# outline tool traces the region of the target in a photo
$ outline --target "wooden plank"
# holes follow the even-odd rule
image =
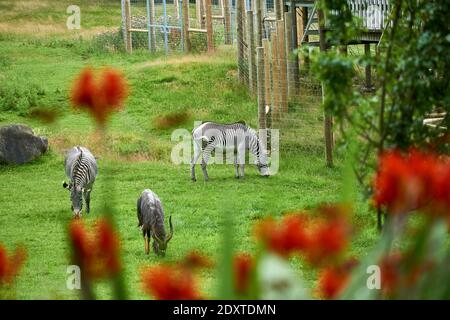
[[[189,27],[189,32],[205,33],[206,35],[207,31],[206,29],[190,28]]]

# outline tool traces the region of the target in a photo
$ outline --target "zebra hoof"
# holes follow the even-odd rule
[[[191,182],[196,182],[198,180],[195,178],[190,179],[193,181]]]

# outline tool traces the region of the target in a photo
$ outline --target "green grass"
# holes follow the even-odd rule
[[[139,271],[142,266],[163,261],[175,261],[194,248],[215,259],[220,258],[222,214],[234,214],[236,250],[251,251],[255,246],[252,235],[252,226],[259,219],[269,215],[279,216],[288,211],[312,208],[321,203],[340,200],[342,179],[342,160],[338,154],[336,167],[331,169],[324,166],[321,112],[316,97],[307,97],[295,105],[298,126],[297,130],[282,131],[280,169],[278,174],[268,179],[259,177],[255,168],[247,165],[245,180],[235,180],[233,166],[209,165],[210,182],[204,182],[197,166],[197,183],[190,182],[189,165],[173,165],[170,160],[170,152],[175,143],[169,140],[173,129],[156,129],[154,120],[162,115],[183,112],[188,115],[187,121],[179,126],[191,130],[194,120],[213,120],[225,122],[244,120],[253,127],[257,126],[256,102],[236,80],[235,52],[223,48],[213,56],[172,57],[168,59],[142,51],[127,55],[121,52],[112,53],[93,46],[93,41],[58,35],[9,34],[0,35],[0,85],[16,88],[38,87],[35,100],[16,109],[0,109],[0,125],[15,123],[29,124],[37,133],[49,136],[50,151],[40,159],[23,166],[0,166],[0,242],[12,250],[17,242],[27,245],[29,257],[21,275],[17,280],[17,299],[53,298],[76,298],[77,294],[66,289],[66,268],[69,262],[69,251],[66,235],[66,226],[71,217],[69,195],[60,182],[65,179],[63,166],[64,150],[78,144],[92,149],[99,158],[100,172],[92,193],[92,213],[84,218],[90,222],[100,216],[105,200],[112,204],[121,239],[126,283],[131,298],[145,298],[139,283]],[[114,115],[108,126],[109,142],[99,144],[93,121],[85,114],[71,110],[67,100],[70,83],[81,68],[88,65],[98,67],[109,65],[123,70],[130,82],[132,91],[124,110]],[[175,232],[165,259],[145,255],[142,237],[137,227],[135,202],[144,188],[153,189],[162,199],[167,215],[172,215]],[[352,245],[352,254],[363,256],[376,239],[375,218],[361,198],[357,203],[354,221],[360,230]],[[88,28],[114,25],[119,21],[117,5],[88,4],[84,0]],[[46,13],[55,14],[48,7],[30,12],[9,12],[11,25],[28,17],[41,22]],[[44,108],[56,111],[59,118],[49,126],[30,116],[32,108]],[[201,273],[202,290],[206,295],[214,296],[215,270]],[[100,298],[111,297],[109,286],[103,283],[97,289]],[[296,260],[291,265],[302,270],[312,286],[313,275]],[[13,1],[0,1],[0,7],[13,6]],[[95,22],[90,20],[94,12],[101,13]]]

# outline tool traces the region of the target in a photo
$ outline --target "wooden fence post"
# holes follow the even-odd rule
[[[248,50],[249,72],[249,87],[251,94],[256,94],[256,75],[257,77],[256,70],[256,56],[254,36],[253,12],[250,10],[246,12],[247,18],[247,44]]]
[[[224,0],[223,4],[224,24],[224,33],[225,31],[224,39],[224,43],[228,45],[232,44],[231,24],[231,18],[230,1],[232,0]]]
[[[284,24],[283,20],[278,20],[277,23],[278,45],[278,49],[280,76],[280,108],[283,113],[287,113],[288,109],[287,98],[287,65],[286,52],[285,39]]]
[[[189,20],[189,0],[182,0],[182,9],[183,29],[183,30],[184,51],[188,53],[191,49],[190,37],[189,28],[190,27]]]
[[[326,164],[329,168],[333,166],[333,156],[332,152],[333,144],[332,118],[329,112],[325,110],[324,119],[324,134],[325,142],[326,160]],[[319,28],[319,35],[320,51],[323,52],[327,51],[328,47],[326,41],[324,24],[325,26],[325,19],[323,11],[324,10],[318,9],[317,14],[318,12]],[[322,98],[324,101],[325,95],[325,88],[322,82]]]
[[[303,38],[303,34],[307,31],[306,29],[308,21],[308,9],[309,8],[306,7],[302,8],[302,36]],[[305,69],[308,70],[309,70],[310,62],[309,54],[305,54],[304,57],[304,61]],[[304,36],[304,40],[305,42],[309,42],[309,35]]]
[[[131,13],[130,0],[125,0],[125,23],[126,41],[125,46],[126,50],[128,53],[132,53],[132,34],[130,30],[131,28]]]
[[[264,51],[264,83],[265,91],[264,95],[265,101],[265,108],[270,108],[271,104],[271,80],[270,59],[270,43],[268,39],[264,39],[262,40]]]
[[[372,90],[372,84],[371,71],[371,67],[370,63],[368,63],[365,68],[365,84],[366,90]],[[370,49],[370,45],[371,44],[367,43],[365,44],[364,45],[364,49],[366,58],[370,58],[371,54]]]
[[[299,63],[298,54],[292,53],[298,48],[297,29],[297,24],[296,9],[294,6],[294,11],[291,11],[285,14],[286,15],[285,22],[287,33],[286,37],[286,41],[288,64],[288,71],[289,81],[288,94],[291,99],[299,95]]]
[[[174,2],[175,16],[178,18],[176,19],[180,19],[180,17],[179,2],[176,0],[174,0]]]
[[[283,0],[274,0],[274,6],[275,16],[276,20],[282,20],[283,16],[283,6],[282,4]]]
[[[214,51],[214,38],[212,20],[212,13],[211,0],[205,0],[205,6],[206,20],[207,40],[207,46],[208,52],[210,52]]]
[[[148,35],[149,47],[150,51],[154,52],[156,49],[156,36],[154,24],[155,24],[155,9],[154,0],[147,0],[146,2],[147,8],[147,12],[148,18],[147,16],[148,26]]]
[[[236,0],[236,21],[237,35],[238,57],[238,78],[240,83],[244,83],[245,79],[244,62],[244,49],[243,26],[243,9],[244,1],[246,0]]]
[[[272,32],[271,37],[271,42],[272,64],[272,77],[273,87],[272,94],[273,100],[272,107],[273,105],[272,118],[272,125],[278,121],[279,116],[279,112],[280,90],[279,68],[278,45],[278,40],[276,32]]]
[[[259,129],[266,129],[265,104],[265,100],[264,93],[265,95],[264,77],[265,79],[264,72],[264,47],[256,47],[257,63],[257,87],[258,109],[258,117]]]
[[[256,45],[257,47],[261,47],[262,45],[263,31],[262,12],[261,9],[261,4],[262,0],[255,0],[255,8],[256,32]]]

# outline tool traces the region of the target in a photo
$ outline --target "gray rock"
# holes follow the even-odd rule
[[[15,164],[23,164],[31,161],[37,158],[47,151],[48,147],[48,139],[44,137],[35,136],[33,131],[30,127],[23,125],[8,125],[0,128],[0,163]]]

